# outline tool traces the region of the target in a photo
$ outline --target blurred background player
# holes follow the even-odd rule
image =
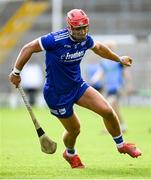
[[[92,62],[88,64],[86,68],[86,79],[89,84],[95,89],[101,93],[103,90],[103,70],[100,65],[100,63],[96,62]]]
[[[120,107],[119,102],[121,95],[123,95],[124,91],[126,90],[124,86],[124,82],[126,81],[126,85],[129,86],[130,82],[130,75],[128,69],[123,66],[122,64],[113,62],[114,61],[103,60],[102,59],[100,64],[103,71],[104,84],[104,88],[106,95],[107,99],[110,103],[113,108],[116,112],[119,118],[121,129],[123,133],[126,131],[126,126],[120,111]],[[109,42],[105,42],[106,46],[110,48],[111,50],[115,50],[117,45],[115,41],[107,41]]]
[[[29,62],[31,63],[27,63],[22,71],[21,75],[22,79],[22,83],[21,81],[22,86],[24,89],[29,99],[30,104],[33,106],[37,104],[38,97],[39,93],[42,88],[43,82],[44,81],[43,78],[43,73],[41,68],[38,63],[33,63]]]
[[[121,129],[123,133],[126,131],[126,125],[122,115],[121,116],[120,107],[120,97],[127,92],[131,93],[129,92],[132,90],[130,84],[130,74],[128,69],[124,67],[121,63],[117,63],[113,61],[110,61],[102,58],[100,63],[94,62],[89,63],[86,69],[86,77],[90,85],[94,88],[101,93],[105,95],[108,101],[116,112],[119,118]],[[106,44],[105,45],[112,50],[115,50],[117,46],[115,41],[108,41],[104,43]],[[124,87],[125,82],[126,80],[126,86],[128,87]],[[108,132],[105,130],[103,130],[103,132]]]

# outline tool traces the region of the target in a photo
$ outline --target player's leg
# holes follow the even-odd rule
[[[85,91],[85,92],[79,99],[77,102],[78,105],[82,106],[91,110],[102,116],[104,120],[105,125],[107,129],[112,136],[117,146],[119,152],[122,153],[127,153],[131,156],[133,157],[137,157],[141,155],[141,154],[140,150],[135,148],[134,144],[129,144],[124,142],[123,139],[120,129],[119,122],[118,118],[115,112],[109,104],[100,93],[97,92],[94,88],[90,87]]]
[[[109,94],[107,97],[108,102],[109,102],[116,113],[119,119],[121,130],[123,134],[126,130],[126,126],[120,111],[119,105],[120,107],[119,102],[119,98],[120,94],[119,96],[118,92],[114,93],[116,94]]]
[[[59,118],[60,122],[61,122],[65,129],[65,131],[63,135],[63,140],[66,147],[70,149],[73,149],[76,141],[76,139],[80,132],[80,123],[78,118],[74,112],[71,117],[67,118]]]
[[[66,147],[66,149],[63,154],[63,157],[68,161],[72,168],[83,168],[85,167],[83,163],[81,162],[80,158],[77,153],[74,147],[75,147],[76,139],[80,132],[80,123],[78,118],[74,112],[71,117],[65,118],[59,118],[60,122],[61,122],[65,129],[65,131],[63,135],[63,140]]]
[[[103,117],[105,125],[109,132],[113,137],[118,136],[121,134],[119,124],[118,118],[116,114],[112,108],[102,95],[93,88],[91,87],[89,87],[85,92],[81,98],[77,101],[77,104],[84,107],[89,109],[95,112]]]
[[[44,97],[49,108],[51,113],[52,114],[58,118],[65,129],[65,131],[63,135],[63,139],[66,149],[64,153],[63,152],[63,157],[69,162],[72,168],[83,168],[84,166],[81,161],[75,149],[74,148],[76,141],[78,134],[79,136],[80,130],[80,123],[78,118],[74,112],[73,113],[74,96],[76,88],[68,94],[64,94],[59,96],[58,95],[54,89],[47,89],[47,86],[44,90]]]

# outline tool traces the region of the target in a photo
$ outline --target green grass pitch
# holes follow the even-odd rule
[[[63,127],[56,118],[49,114],[48,108],[35,108],[34,111],[39,121],[46,133],[58,143],[58,148],[55,154],[51,155],[48,155],[41,152],[39,142],[35,130],[28,114],[25,108],[23,107],[16,109],[12,109],[0,108],[0,131],[1,135],[0,144],[0,179],[78,179],[147,179],[151,179],[151,131],[148,130],[151,129],[151,107],[122,107],[121,110],[127,124],[128,130],[124,135],[124,139],[129,142],[135,142],[142,151],[143,155],[139,159],[134,159],[127,155],[121,154],[117,152],[115,145],[110,135],[105,135],[100,132],[104,127],[102,119],[97,115],[92,112],[82,108],[74,107],[81,120],[81,133],[78,138],[76,146],[82,160],[86,164],[86,169],[71,169],[62,157],[62,154],[64,150],[64,146],[62,140]]]

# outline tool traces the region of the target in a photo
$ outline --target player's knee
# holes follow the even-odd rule
[[[80,133],[80,127],[72,129],[73,130],[69,133],[74,137],[77,137]]]
[[[111,119],[115,117],[115,113],[113,109],[111,107],[107,107],[105,110],[105,112],[103,116],[103,118],[107,119]]]

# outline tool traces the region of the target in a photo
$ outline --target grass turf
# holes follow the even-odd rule
[[[7,109],[1,108],[0,111],[1,141],[0,146],[0,178],[3,179],[17,179],[15,178],[24,179],[78,179],[109,179],[107,178],[115,179],[119,178],[124,179],[151,179],[151,132],[149,132],[149,128],[151,128],[150,117],[151,119],[151,109],[146,107],[123,107],[121,110],[127,124],[128,130],[124,137],[127,142],[135,142],[142,151],[143,153],[142,158],[134,159],[127,155],[119,154],[110,135],[105,135],[100,132],[104,127],[103,122],[99,116],[85,109],[81,108],[75,107],[77,113],[81,120],[81,133],[78,139],[76,147],[79,153],[81,158],[86,165],[86,169],[71,169],[62,157],[62,153],[64,150],[64,146],[61,139],[62,137],[63,128],[56,118],[49,114],[48,109],[44,108],[40,109],[36,108],[34,111],[40,123],[48,135],[58,142],[58,148],[56,153],[52,155],[48,155],[41,152],[38,139],[32,123],[28,114],[24,108],[14,109]]]

